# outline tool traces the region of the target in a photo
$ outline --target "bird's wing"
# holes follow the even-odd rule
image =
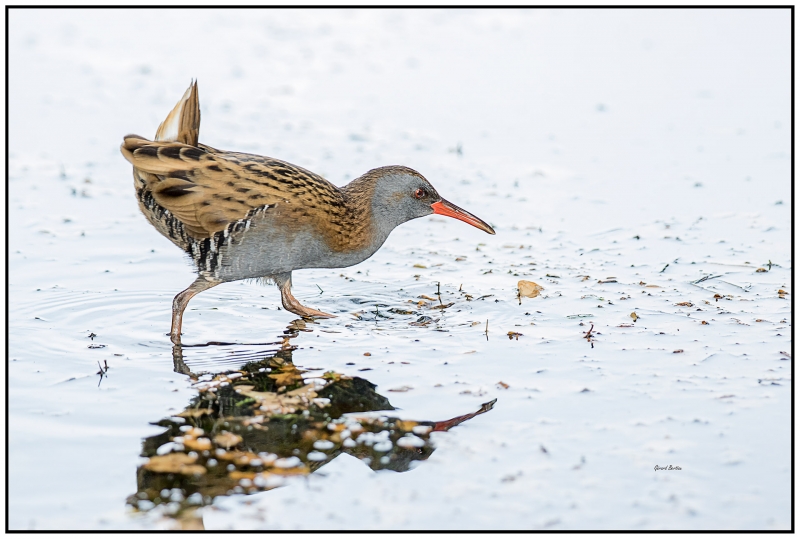
[[[295,218],[323,222],[328,214],[344,206],[342,193],[324,178],[294,165],[274,159],[249,154],[219,151],[204,145],[193,146],[177,142],[150,141],[136,135],[130,135],[124,138],[121,150],[126,159],[134,166],[144,187],[151,191],[155,202],[173,214],[193,237],[204,238],[224,229],[230,223],[244,218],[251,210],[263,206],[278,203],[290,205]]]

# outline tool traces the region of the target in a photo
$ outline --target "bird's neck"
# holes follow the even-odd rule
[[[347,236],[358,240],[362,247],[373,252],[383,244],[393,229],[404,222],[396,213],[391,204],[391,199],[385,194],[386,186],[380,181],[381,177],[366,174],[351,182],[341,189],[344,199],[346,216],[343,228]]]

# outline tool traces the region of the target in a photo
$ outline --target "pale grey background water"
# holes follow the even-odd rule
[[[171,297],[192,281],[191,269],[179,251],[150,227],[135,207],[130,168],[117,150],[124,133],[150,136],[193,78],[199,79],[202,115],[201,141],[215,147],[266,154],[312,169],[340,186],[374,166],[400,163],[421,171],[443,195],[495,225],[498,235],[488,236],[459,222],[426,217],[398,228],[375,257],[352,269],[296,272],[296,296],[316,308],[341,315],[296,338],[295,364],[368,377],[408,418],[438,420],[469,412],[496,396],[496,409],[434,439],[437,451],[409,473],[373,472],[351,457],[341,456],[312,478],[257,495],[220,498],[202,514],[207,529],[497,528],[506,529],[787,529],[790,525],[790,417],[791,361],[790,271],[790,15],[788,10],[572,10],[12,10],[9,25],[9,525],[12,529],[169,528],[169,518],[131,514],[124,500],[135,491],[141,440],[162,430],[149,424],[184,408],[194,394],[187,377],[174,373],[168,332]],[[235,282],[204,293],[191,303],[184,323],[185,341],[267,342],[293,319],[279,305],[277,289]],[[458,303],[427,329],[409,326],[410,316],[370,322],[348,315],[379,304],[400,308],[437,287]],[[231,346],[194,353],[194,364],[211,371],[236,365],[225,357],[249,347]],[[515,285],[522,277],[545,286],[543,296],[517,303]],[[598,332],[593,348],[582,336],[591,323]],[[97,361],[112,367],[98,388]],[[465,301],[458,287],[474,296],[493,295],[480,301]],[[681,471],[654,471],[655,464],[681,466]]]

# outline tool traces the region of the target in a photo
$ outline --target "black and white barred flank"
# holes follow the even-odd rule
[[[230,246],[237,244],[249,229],[253,219],[262,214],[266,213],[269,209],[274,208],[277,204],[269,204],[253,209],[243,218],[230,223],[225,229],[205,239],[192,239],[187,252],[192,258],[198,270],[199,274],[207,278],[216,280],[220,278],[219,271],[223,262],[221,258],[223,250],[227,251]]]

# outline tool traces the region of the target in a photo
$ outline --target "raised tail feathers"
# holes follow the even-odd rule
[[[200,118],[199,99],[197,82],[193,81],[180,100],[160,125],[156,133],[154,141],[172,141],[194,146],[198,145]]]

